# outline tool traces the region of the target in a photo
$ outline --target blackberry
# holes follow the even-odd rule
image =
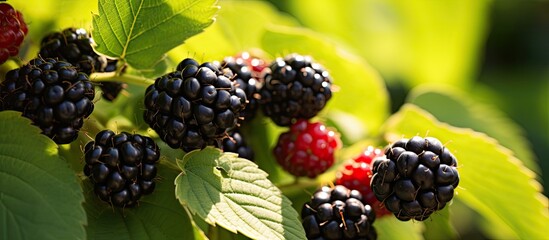
[[[377,234],[373,224],[375,221],[375,214],[371,206],[362,202],[362,195],[356,190],[351,190],[341,185],[336,185],[334,188],[322,187],[313,194],[310,201],[304,204],[301,212],[302,224],[306,233],[307,239],[365,239],[372,240],[377,239]]]
[[[244,91],[246,95],[248,102],[245,110],[241,112],[240,116],[244,118],[244,120],[251,120],[255,116],[257,109],[259,105],[260,94],[259,92],[262,86],[262,81],[258,78],[253,76],[252,71],[248,65],[245,59],[241,58],[227,57],[222,61],[221,66],[224,69],[229,69],[235,75],[231,78],[236,82],[236,86]]]
[[[84,28],[68,28],[58,32],[53,32],[44,37],[41,42],[40,56],[44,58],[56,58],[60,60],[69,62],[75,66],[81,71],[89,75],[95,72],[112,72],[116,71],[117,60],[111,60],[102,55],[96,53],[93,49],[94,42],[89,33]],[[103,98],[109,101],[115,100],[116,96],[128,85],[118,82],[103,82],[100,86]]]
[[[110,101],[114,101],[120,93],[123,90],[127,88],[127,84],[122,82],[102,82],[99,86],[102,92],[102,97],[106,100]],[[117,67],[117,62],[119,61],[113,60],[107,60],[107,66],[104,70],[104,72],[112,72],[116,71]]]
[[[228,133],[230,137],[223,139],[222,149],[225,151],[229,152],[238,153],[239,157],[254,161],[254,153],[251,147],[248,146],[242,135],[239,130],[233,130]]]
[[[86,74],[78,71],[70,63],[53,59],[33,59],[26,65],[20,68],[9,71],[6,75],[5,81],[0,84],[0,110],[13,110],[22,112],[22,115],[32,120],[35,125],[41,128],[43,134],[51,138],[58,144],[66,144],[75,140],[84,121],[92,112],[94,108],[93,100],[95,93],[93,86]]]
[[[96,135],[95,140],[90,142],[85,145],[85,165],[83,170],[85,175],[89,178],[94,185],[94,190],[100,199],[113,205],[119,207],[131,207],[137,204],[142,195],[146,195],[152,193],[155,187],[155,178],[157,174],[157,169],[156,165],[159,159],[160,153],[159,148],[151,138],[137,134],[132,134],[125,132],[117,134],[110,130],[103,130]]]
[[[19,49],[25,37],[28,32],[28,29],[26,24],[21,13],[13,8],[12,6],[7,3],[0,3],[0,64],[5,63],[10,56],[15,56],[19,53]]]
[[[216,146],[222,139],[227,137],[227,132],[235,127],[239,116],[246,106],[246,96],[243,90],[236,87],[234,82],[230,78],[231,73],[227,70],[223,72],[212,63],[206,62],[200,65],[194,59],[188,58],[180,62],[176,71],[167,74],[156,79],[154,84],[147,88],[144,101],[146,109],[144,113],[144,118],[151,128],[155,130],[163,141],[173,148],[180,148],[186,151],[203,148],[208,145]]]
[[[278,126],[289,126],[296,119],[309,119],[317,115],[325,106],[332,96],[331,85],[331,79],[327,71],[317,63],[314,63],[309,56],[303,56],[296,54],[292,54],[282,58],[277,58],[265,72],[264,80],[265,84],[261,91],[261,101],[263,112],[275,122]]]
[[[412,219],[422,221],[428,218],[432,213],[445,207],[447,203],[453,198],[454,190],[459,184],[459,175],[457,169],[457,159],[441,143],[438,139],[430,137],[423,138],[416,136],[410,139],[402,139],[389,146],[385,151],[385,157],[376,159],[373,165],[373,176],[371,182],[372,188],[376,198],[384,203],[387,209],[393,213],[399,220],[406,221]]]
[[[279,137],[277,144],[273,150],[273,153],[278,163],[288,172],[295,176],[305,176],[312,178],[324,172],[333,165],[335,158],[335,150],[340,147],[340,138],[335,132],[325,127],[321,122],[311,123],[306,120],[299,120],[291,126],[290,131],[282,133]]]

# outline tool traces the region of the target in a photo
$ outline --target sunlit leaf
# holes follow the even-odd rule
[[[439,120],[450,124],[457,127],[466,127],[471,128],[476,131],[483,132],[498,140],[501,145],[510,149],[514,152],[519,159],[523,161],[525,165],[536,172],[540,172],[539,166],[535,160],[528,141],[524,136],[523,130],[515,123],[495,108],[478,102],[474,102],[463,92],[458,89],[447,86],[435,85],[437,86],[429,86],[419,87],[415,89],[410,93],[408,101],[409,102],[419,106],[432,114]]]
[[[215,5],[216,0],[163,0],[155,1],[133,0],[100,0],[98,6],[99,11],[93,18],[93,37],[98,46],[96,50],[108,56],[121,58],[135,68],[140,69],[150,69],[159,62],[167,51],[181,44],[188,38],[201,32],[214,21],[213,18],[218,9]]]
[[[232,56],[243,51],[250,51],[258,54],[262,54],[260,41],[266,26],[273,24],[284,25],[296,25],[292,18],[279,14],[273,6],[265,2],[259,1],[220,1],[221,8],[215,22],[202,33],[191,38],[184,44],[171,51],[170,55],[174,60],[179,61],[187,57],[193,57],[202,61],[220,61],[227,56]]]
[[[235,153],[223,153],[218,149],[209,147],[202,150],[196,150],[189,153],[182,159],[176,162],[183,171],[175,180],[177,197],[184,206],[188,207],[191,212],[206,220],[209,224],[220,226],[232,232],[239,232],[251,238],[258,239],[305,239],[305,233],[298,218],[298,214],[292,207],[291,203],[267,178],[267,174],[251,161],[237,157]]]
[[[378,239],[381,240],[402,239],[419,240],[423,239],[422,232],[425,226],[420,222],[404,222],[400,221],[394,217],[390,216],[377,219],[376,220],[373,225],[376,229],[378,235]]]
[[[443,82],[455,85],[465,85],[472,82],[480,47],[484,39],[490,0],[468,1],[457,0],[445,1],[394,1],[372,0],[368,1],[356,0],[345,1],[345,5],[338,1],[327,1],[302,0],[298,1],[288,1],[288,8],[304,25],[317,31],[322,32],[347,43],[361,56],[366,59],[388,79],[399,79],[413,85],[424,83]]]

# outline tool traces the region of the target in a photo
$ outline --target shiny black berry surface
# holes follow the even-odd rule
[[[365,239],[372,240],[377,239],[377,234],[373,224],[375,220],[375,214],[371,206],[363,203],[362,195],[356,190],[351,190],[341,185],[337,185],[332,188],[326,186],[321,188],[314,193],[309,201],[304,204],[301,212],[302,224],[306,233],[307,239]]]
[[[332,80],[328,73],[320,64],[316,63],[308,56],[304,56],[296,54],[292,54],[282,58],[278,58],[272,62],[264,77],[265,83],[261,90],[261,103],[264,114],[272,119],[278,126],[289,126],[296,119],[309,119],[317,115],[326,105],[332,96]]]
[[[22,112],[22,115],[32,120],[33,124],[41,128],[43,134],[51,138],[58,144],[70,143],[76,139],[85,119],[91,114],[94,108],[93,100],[95,95],[94,87],[85,73],[79,71],[70,63],[53,59],[44,59],[39,58],[31,60],[26,66],[9,71],[6,75],[6,79],[0,85],[0,110],[13,110]]]
[[[153,192],[156,184],[155,179],[157,175],[157,169],[156,165],[160,156],[160,151],[157,145],[151,138],[137,134],[132,134],[125,132],[117,134],[110,130],[103,130],[97,134],[94,140],[85,145],[85,160],[84,173],[91,181],[94,185],[95,194],[102,200],[118,207],[131,207],[136,205],[141,197]]]
[[[154,84],[146,88],[144,118],[151,128],[155,130],[162,140],[173,148],[180,148],[186,151],[203,148],[208,145],[217,146],[223,139],[228,137],[228,131],[236,127],[241,112],[245,109],[247,102],[246,95],[243,90],[236,87],[231,72],[222,71],[214,64],[207,62],[200,64],[195,60],[189,58],[180,62],[176,71],[167,74],[156,79]]]
[[[383,201],[387,209],[393,213],[399,220],[406,221],[412,219],[423,221],[436,211],[443,209],[453,197],[455,189],[459,183],[459,175],[457,169],[457,161],[453,154],[436,138],[415,136],[410,139],[402,139],[391,144],[385,151],[385,158],[377,158],[373,165],[373,174],[371,185],[374,193],[379,201]]]

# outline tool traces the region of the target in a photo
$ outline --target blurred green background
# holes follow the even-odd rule
[[[348,79],[345,84],[361,84],[360,78],[369,79],[370,85],[359,89],[367,88],[378,80],[376,70],[380,74],[390,95],[391,111],[395,112],[406,102],[414,103],[431,113],[440,121],[486,133],[508,148],[530,169],[534,171],[544,187],[549,181],[549,1],[469,0],[429,0],[413,1],[391,0],[351,0],[341,1],[319,0],[284,0],[238,1],[246,3],[233,5],[227,0],[220,0],[221,9],[217,21],[203,33],[192,38],[172,53],[171,66],[183,56],[195,55],[200,58],[217,59],[254,46],[270,47],[271,53],[283,47],[269,45],[277,37],[293,35],[277,28],[269,29],[270,38],[261,40],[267,24],[296,26],[300,25],[312,29],[302,31],[315,37],[306,40],[328,39],[337,43],[337,48],[325,51],[331,53],[342,48],[360,57],[347,60],[357,64],[345,68],[347,62],[331,65],[347,70],[358,66],[357,75],[367,72],[373,75]],[[47,0],[9,1],[24,11],[34,30],[29,32],[28,43],[22,51],[23,59],[30,59],[35,55],[39,41],[45,32],[77,25],[90,29],[91,13],[97,13],[97,1]],[[451,223],[462,239],[497,238],[511,238],[515,236],[508,228],[470,209],[463,201],[453,201],[451,216],[439,215],[451,219]],[[370,116],[364,112],[360,117],[369,117],[374,126],[389,116]],[[384,93],[379,93],[382,105],[372,113],[384,113]],[[294,50],[313,51],[314,46],[291,46]],[[364,135],[375,138],[379,130],[369,128]],[[118,110],[99,101],[98,109]],[[370,71],[363,63],[365,59],[376,71]],[[353,73],[336,72],[341,76],[353,76]],[[93,113],[98,116],[111,114],[106,111]],[[338,107],[346,107],[341,96]],[[71,9],[83,14],[66,14]],[[425,225],[436,225],[439,221],[430,221]],[[321,40],[319,46],[332,46]],[[435,239],[430,231],[424,236]],[[269,171],[272,177],[282,173]],[[545,187],[543,193],[549,197],[549,190]],[[135,105],[128,105],[125,109],[134,109]],[[374,109],[374,103],[364,103]],[[246,10],[248,15],[234,9]],[[351,90],[342,88],[340,94]]]
[[[456,88],[451,90],[469,100],[471,109],[480,105],[491,114],[477,116],[482,121],[505,122],[510,128],[493,129],[489,135],[511,131],[524,135],[527,142],[521,141],[533,151],[533,157],[540,167],[529,166],[541,176],[542,183],[549,183],[549,1],[523,1],[489,0],[467,1],[458,0],[444,1],[352,0],[348,1],[306,0],[297,1],[285,0],[270,0],[278,9],[294,17],[303,25],[328,35],[346,45],[365,58],[382,76],[390,93],[392,111],[398,110],[410,94],[411,89],[420,85],[436,88],[442,83]],[[470,127],[483,132],[482,127],[474,127],[475,123],[460,123],[460,119],[446,119],[435,113],[439,119],[461,127]],[[545,187],[545,196],[549,193]]]

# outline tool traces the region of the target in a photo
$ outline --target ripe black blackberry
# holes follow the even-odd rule
[[[94,42],[89,33],[83,28],[68,28],[58,32],[53,32],[44,37],[41,42],[41,48],[39,53],[40,57],[47,58],[56,58],[59,60],[66,61],[74,65],[81,71],[89,75],[95,72],[112,72],[116,71],[117,60],[108,60],[105,56],[98,54],[94,51],[92,46]],[[99,86],[103,92],[102,96],[107,100],[110,101],[114,100],[119,93],[126,87],[126,84],[118,82],[103,82]]]
[[[375,220],[375,213],[370,205],[363,204],[362,199],[362,195],[356,190],[350,190],[342,185],[337,185],[333,188],[325,186],[315,192],[309,202],[305,203],[301,211],[302,223],[308,239],[365,239],[372,240],[377,239],[377,234],[373,224]]]
[[[85,149],[85,159],[84,174],[88,177],[94,185],[94,190],[100,199],[113,205],[119,207],[131,207],[137,204],[142,195],[146,195],[152,193],[155,187],[155,179],[157,172],[156,164],[159,160],[160,152],[159,148],[151,138],[137,134],[132,134],[124,132],[117,134],[110,130],[103,130],[96,135],[95,140],[86,144]]]
[[[376,198],[384,203],[387,209],[393,213],[399,220],[406,221],[413,219],[422,221],[428,218],[433,212],[443,209],[449,201],[453,198],[454,190],[459,184],[459,175],[456,168],[458,160],[441,143],[438,139],[430,137],[423,138],[416,136],[410,139],[402,139],[389,146],[385,151],[385,157],[378,158],[374,161],[371,185]]]
[[[239,157],[254,161],[254,153],[251,147],[247,145],[247,144],[239,130],[233,130],[228,133],[230,137],[223,139],[222,150],[229,152],[238,153]]]
[[[233,74],[232,79],[236,82],[236,86],[241,89],[245,92],[247,97],[248,103],[245,110],[241,112],[240,116],[244,118],[245,121],[253,119],[256,113],[257,109],[259,105],[260,94],[260,90],[263,84],[262,80],[253,76],[250,68],[247,64],[246,60],[240,57],[236,58],[232,57],[226,57],[221,63],[220,65],[222,69],[229,69]]]
[[[0,84],[0,110],[13,110],[22,112],[22,115],[32,120],[34,124],[42,129],[42,133],[53,139],[57,144],[65,144],[74,141],[77,137],[79,129],[82,127],[84,119],[90,115],[94,108],[93,99],[95,95],[94,87],[85,73],[79,72],[70,63],[53,59],[33,59],[26,65],[20,68],[9,71],[6,75],[5,81]]]
[[[228,130],[233,129],[237,124],[237,120],[246,105],[246,95],[243,90],[236,87],[234,82],[230,78],[231,73],[227,71],[223,72],[213,64],[208,62],[199,65],[194,59],[188,58],[180,62],[176,71],[167,74],[156,79],[154,84],[147,88],[144,102],[146,109],[144,113],[144,118],[151,128],[155,130],[163,141],[173,148],[181,148],[185,151],[202,148],[208,145],[217,146],[227,135]]]
[[[289,126],[294,119],[309,119],[317,115],[325,106],[332,96],[331,85],[331,79],[327,71],[317,63],[314,63],[309,56],[303,56],[296,54],[292,54],[282,58],[277,58],[266,72],[264,77],[265,83],[261,91],[261,101],[263,112],[273,120],[278,126]]]

